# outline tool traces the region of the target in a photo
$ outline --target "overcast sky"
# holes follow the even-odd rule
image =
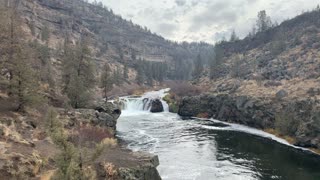
[[[114,12],[129,20],[130,19],[135,23],[148,27],[151,31],[161,35],[168,39],[176,41],[203,41],[211,43],[220,40],[224,37],[228,39],[233,28],[239,36],[243,37],[248,34],[256,20],[258,11],[265,9],[271,17],[273,21],[281,22],[286,19],[291,18],[305,11],[315,8],[320,2],[320,0],[97,0],[103,2],[108,8],[112,8]]]

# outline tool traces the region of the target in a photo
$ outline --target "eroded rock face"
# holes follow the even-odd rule
[[[194,117],[204,113],[208,114],[210,118],[211,117],[224,121],[228,121],[242,124],[258,128],[267,128],[272,127],[274,118],[274,114],[270,113],[269,110],[265,111],[266,107],[271,110],[272,106],[268,102],[262,103],[257,99],[251,99],[246,96],[233,97],[226,94],[222,94],[220,95],[204,95],[192,97],[187,97],[183,98],[179,108],[178,114],[181,116]]]
[[[297,140],[296,145],[304,147],[320,148],[320,103],[317,101],[308,99],[306,100],[297,100],[292,102],[282,101],[277,101],[277,102],[270,100],[248,97],[250,96],[233,96],[226,94],[221,94],[217,95],[204,95],[192,97],[184,97],[179,106],[179,115],[185,117],[195,117],[201,114],[205,113],[214,118],[219,120],[237,123],[261,129],[275,128],[275,118],[277,113],[281,112],[294,118],[299,123],[298,128],[293,137]],[[281,95],[282,99],[283,95]]]
[[[98,179],[136,180],[162,180],[156,168],[159,164],[158,156],[147,153],[141,152],[132,152],[128,150],[122,149],[117,149],[117,151],[107,150],[107,152],[98,160],[96,164],[97,174]]]
[[[154,113],[163,112],[164,110],[162,103],[159,99],[154,99],[156,100],[152,100],[151,105],[151,109],[150,111]]]
[[[281,90],[276,93],[276,98],[280,100],[286,97],[287,95],[288,97],[288,95],[287,91],[283,90]]]

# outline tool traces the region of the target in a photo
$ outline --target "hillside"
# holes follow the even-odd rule
[[[216,46],[216,54],[212,59],[211,64],[211,68],[206,70],[199,79],[193,81],[194,84],[208,90],[209,95],[200,97],[204,101],[199,101],[199,97],[184,100],[180,107],[180,115],[191,115],[210,116],[222,120],[244,124],[262,129],[276,134],[283,137],[294,137],[287,139],[292,143],[305,147],[320,148],[320,120],[318,115],[320,111],[319,107],[320,89],[320,46],[319,42],[320,38],[320,11],[317,9],[298,16],[295,18],[284,22],[279,25],[240,40],[232,42],[222,42]],[[191,104],[198,104],[198,107]]]
[[[215,77],[207,78],[202,79],[203,84],[209,83],[214,83],[214,87],[210,87],[212,91],[220,92],[225,91],[223,86],[233,81],[238,88],[237,93],[265,97],[269,97],[273,95],[278,91],[282,89],[287,90],[289,98],[306,98],[319,95],[317,90],[320,74],[320,46],[319,42],[320,38],[320,11],[316,10],[298,16],[264,32],[258,32],[255,36],[246,38],[235,42],[223,42],[218,45],[222,49],[224,54],[220,70]]]
[[[29,35],[29,40],[38,40],[43,43],[45,43],[41,38],[41,34],[49,29],[50,36],[48,40],[48,46],[51,52],[51,60],[53,64],[61,62],[61,57],[59,51],[67,38],[71,44],[76,44],[84,35],[90,37],[90,44],[92,51],[91,55],[95,61],[98,75],[105,63],[109,63],[115,70],[117,65],[122,69],[124,64],[129,65],[130,70],[128,82],[135,82],[137,71],[138,60],[144,60],[153,63],[165,63],[169,68],[162,73],[165,78],[175,79],[177,75],[176,71],[182,71],[174,66],[177,63],[186,69],[191,68],[193,60],[198,53],[205,51],[211,48],[210,44],[202,43],[186,43],[180,44],[169,41],[160,36],[153,33],[149,30],[124,19],[120,16],[114,14],[112,10],[102,6],[90,4],[83,1],[66,0],[62,1],[58,0],[26,0],[21,2],[19,9],[24,20],[25,24],[25,29]],[[155,83],[159,81],[153,74],[152,76]],[[185,79],[190,77],[190,73],[185,75]],[[58,65],[54,67],[58,70]],[[57,73],[59,76],[59,69]]]

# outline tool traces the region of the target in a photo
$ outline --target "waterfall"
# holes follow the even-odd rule
[[[135,97],[131,96],[121,97],[119,99],[122,106],[122,109],[125,111],[150,111],[152,104],[153,101],[158,99],[161,101],[164,111],[165,112],[169,112],[169,107],[168,105],[163,99],[167,94],[170,89],[168,87],[167,89],[163,89],[158,91],[154,91],[148,92],[142,95],[143,96]]]

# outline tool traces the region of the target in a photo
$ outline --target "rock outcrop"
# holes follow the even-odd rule
[[[107,149],[95,163],[95,168],[98,175],[98,179],[116,179],[123,180],[121,179],[132,180],[150,180],[148,179],[160,180],[161,178],[156,168],[159,164],[158,156],[146,153],[137,152],[133,152],[129,150],[125,149],[121,147]],[[117,119],[120,117],[121,111],[118,105],[108,102],[98,102],[89,109],[79,109],[73,110],[67,113],[71,120],[74,121],[101,127],[105,128],[115,137]]]
[[[308,99],[306,100],[299,100],[287,102],[287,101],[277,101],[270,99],[264,99],[254,98],[247,96],[234,96],[226,94],[221,94],[217,95],[205,95],[190,97],[184,97],[180,103],[178,115],[185,117],[195,117],[205,113],[210,117],[223,121],[238,123],[257,128],[262,129],[275,128],[276,120],[278,114],[283,114],[282,118],[291,119],[297,126],[292,135],[296,140],[296,145],[305,147],[320,148],[320,110],[318,101]],[[291,124],[287,126],[294,126]],[[281,122],[281,119],[277,120]]]
[[[178,114],[185,117],[194,117],[200,114],[206,113],[210,117],[224,121],[239,123],[253,127],[260,128],[268,128],[273,126],[274,119],[274,115],[272,112],[273,107],[271,103],[264,102],[258,99],[252,99],[246,96],[233,97],[226,94],[221,94],[219,95],[204,95],[192,97],[184,97],[179,105],[179,109]]]
[[[153,113],[163,112],[164,110],[161,100],[157,99],[153,100],[151,102],[151,110],[149,110]]]

